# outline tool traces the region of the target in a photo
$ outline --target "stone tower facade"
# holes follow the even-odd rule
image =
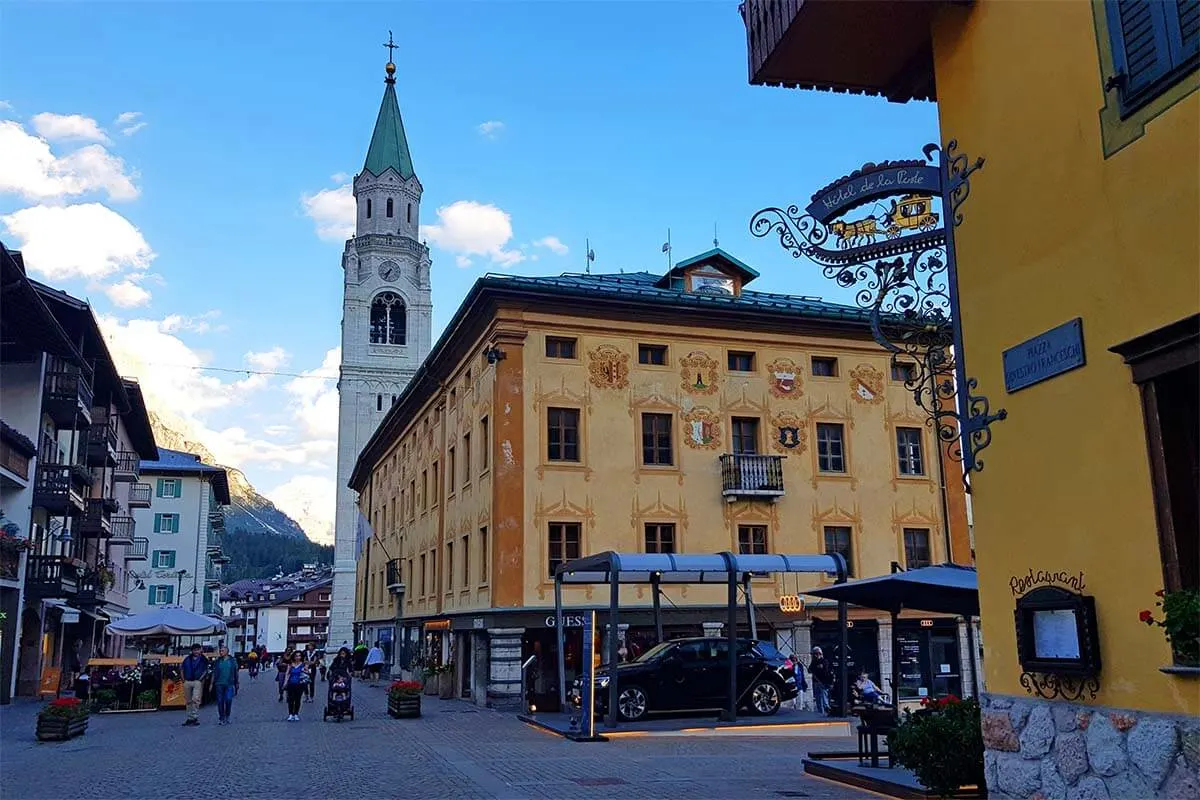
[[[385,91],[363,170],[354,178],[353,191],[357,207],[355,236],[347,241],[342,259],[344,282],[340,373],[334,580],[328,641],[336,648],[344,641],[353,642],[355,613],[356,540],[360,523],[355,494],[347,485],[360,452],[431,349],[432,314],[429,249],[418,240],[422,186],[414,171],[395,92],[394,64],[388,62]]]

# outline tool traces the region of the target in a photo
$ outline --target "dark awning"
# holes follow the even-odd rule
[[[556,576],[563,584],[609,584],[611,575],[616,574],[616,582],[628,584],[649,584],[653,578],[664,584],[726,584],[730,580],[726,558],[732,556],[735,574],[766,573],[839,573],[839,563],[831,555],[739,554],[677,554],[619,553],[608,551],[565,562],[556,569]]]
[[[903,610],[914,610],[976,617],[979,613],[977,573],[975,568],[946,564],[853,581],[805,592],[806,594],[845,602],[862,607],[898,613]]]

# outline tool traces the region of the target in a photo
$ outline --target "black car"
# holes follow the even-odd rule
[[[689,638],[660,643],[633,661],[619,664],[617,670],[617,705],[620,718],[629,721],[639,720],[649,713],[727,708],[729,702],[728,640],[723,638]],[[774,715],[784,701],[795,698],[799,692],[793,663],[768,642],[758,640],[738,639],[737,686],[739,707],[761,715]],[[595,679],[596,714],[606,713],[612,671],[608,664],[597,668]],[[582,692],[582,679],[576,679],[575,693]]]

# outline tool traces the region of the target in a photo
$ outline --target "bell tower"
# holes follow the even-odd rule
[[[420,204],[423,189],[414,169],[395,90],[395,64],[389,59],[393,45],[389,36],[384,93],[362,170],[354,177],[353,192],[356,204],[355,236],[346,242],[342,260],[344,279],[340,375],[334,573],[328,640],[334,648],[354,637],[358,516],[355,493],[347,485],[359,454],[430,350],[432,314],[429,249],[418,240]]]

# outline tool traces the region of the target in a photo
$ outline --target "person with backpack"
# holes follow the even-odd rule
[[[288,705],[288,721],[300,721],[299,715],[301,704],[310,681],[308,668],[302,652],[297,651],[292,654],[292,662],[286,669],[286,690]]]

